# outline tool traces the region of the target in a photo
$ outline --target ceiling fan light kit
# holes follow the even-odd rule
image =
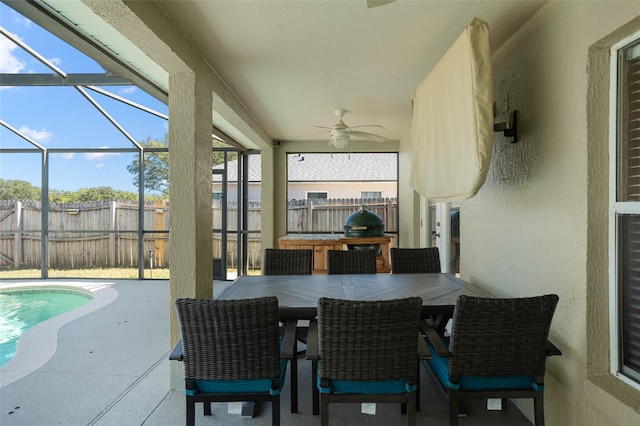
[[[350,139],[349,135],[333,135],[330,140],[330,144],[339,149],[343,149],[347,147],[348,144]]]
[[[376,127],[384,129],[384,127],[377,125],[365,125],[349,127],[342,120],[343,115],[348,111],[343,109],[339,109],[334,111],[334,112],[338,118],[338,123],[331,127],[315,126],[316,127],[326,129],[332,134],[329,140],[329,144],[339,149],[343,149],[347,147],[352,136],[377,142],[385,142],[387,139],[381,136],[369,133],[353,130],[362,127]]]

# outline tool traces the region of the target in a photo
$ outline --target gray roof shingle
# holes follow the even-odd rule
[[[304,153],[302,154],[288,154],[289,166],[288,180],[294,182],[361,181],[397,181],[397,154],[391,153]],[[249,182],[261,182],[261,163],[259,155],[250,155],[249,160]],[[237,182],[237,162],[233,161],[228,164],[228,182]],[[213,181],[221,181],[221,175],[213,175]],[[221,169],[223,165],[217,165],[213,169]]]

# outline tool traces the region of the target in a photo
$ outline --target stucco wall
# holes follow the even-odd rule
[[[476,197],[460,203],[465,219],[461,225],[461,240],[465,247],[460,267],[462,279],[484,287],[497,296],[525,296],[555,292],[561,297],[549,337],[563,350],[563,356],[550,358],[547,363],[545,408],[547,425],[585,425],[640,424],[640,415],[633,409],[618,401],[588,379],[587,327],[594,321],[606,323],[607,317],[589,317],[587,290],[587,237],[590,224],[588,215],[587,72],[588,51],[590,46],[640,14],[640,2],[549,2],[515,36],[493,53],[494,97],[500,112],[504,95],[508,95],[510,108],[519,110],[520,141],[514,145],[496,133],[493,156],[487,181]],[[530,414],[530,406],[525,402],[522,409]]]

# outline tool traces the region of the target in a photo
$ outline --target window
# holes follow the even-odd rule
[[[328,193],[326,192],[307,192],[306,194],[306,198],[309,199],[328,199]]]
[[[613,128],[610,145],[610,266],[611,293],[614,297],[612,324],[615,331],[612,335],[612,371],[624,380],[640,384],[640,37],[636,35],[633,41],[619,44],[612,49],[612,76],[611,81],[615,83],[611,93],[615,101],[612,111]]]
[[[360,198],[382,198],[382,192],[380,191],[362,191],[361,194]]]

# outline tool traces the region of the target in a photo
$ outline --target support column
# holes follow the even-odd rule
[[[170,75],[169,86],[169,136],[170,226],[171,273],[170,284],[170,340],[171,348],[181,338],[173,301],[180,297],[213,298],[212,234],[212,90],[204,74],[188,73]],[[171,388],[176,389],[184,389],[183,364],[176,362],[171,362]]]

